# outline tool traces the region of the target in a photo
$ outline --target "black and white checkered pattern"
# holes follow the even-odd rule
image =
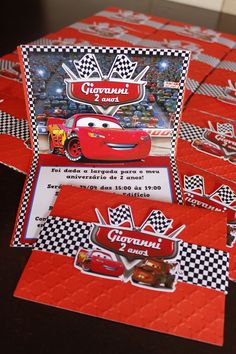
[[[227,185],[222,185],[222,186],[215,191],[215,192],[210,195],[210,199],[215,199],[217,196],[223,204],[228,205],[229,205],[236,201],[236,195],[231,188]]]
[[[202,53],[198,55],[196,60],[211,66],[212,67],[216,67],[220,62],[221,61],[217,58],[209,55],[203,54]]]
[[[236,63],[231,61],[227,61],[223,60],[223,62],[222,60],[218,66],[218,68],[231,71],[236,72]]]
[[[155,19],[152,20],[151,17],[146,15],[142,13],[135,13],[132,11],[128,10],[123,10],[119,9],[118,11],[109,11],[103,10],[95,14],[95,16],[99,16],[106,17],[110,19],[112,19],[124,22],[124,24],[129,23],[137,23],[144,24],[153,28],[154,29],[159,29],[164,26],[164,24],[160,22],[159,22]]]
[[[225,38],[221,35],[218,40],[219,43],[224,45],[228,47],[229,48],[234,48],[236,44],[236,42],[233,40],[226,38]]]
[[[228,284],[228,269],[229,265],[227,253],[223,251],[187,243],[184,242],[179,245],[179,254],[176,260],[180,266],[180,271],[178,275],[178,281],[184,282],[224,292],[227,292]],[[46,221],[41,231],[38,239],[34,246],[34,250],[52,253],[70,257],[75,257],[79,248],[87,249],[90,250],[96,248],[90,241],[90,236],[94,227],[93,223],[88,223],[71,219],[52,216],[49,216]]]
[[[217,85],[213,84],[203,83],[203,85],[202,83],[196,93],[198,94],[207,95],[205,96],[215,97],[224,96],[225,92],[225,87],[224,87]]]
[[[108,208],[108,212],[109,220],[110,224],[115,225],[120,225],[125,222],[130,222],[132,226],[132,213],[129,205],[123,204],[113,209],[112,208]]]
[[[3,59],[0,59],[0,70],[12,70],[15,65],[18,64],[18,63],[11,61]]]
[[[222,124],[217,122],[217,131],[220,133],[231,136],[234,136],[234,128],[232,124],[228,123],[224,123]]]
[[[171,142],[171,146],[170,161],[172,170],[172,174],[174,182],[177,199],[178,204],[183,204],[183,198],[181,189],[180,185],[179,176],[175,160],[176,153],[177,135],[178,135],[179,123],[182,110],[183,102],[184,88],[185,86],[187,73],[189,64],[190,56],[190,52],[185,52],[184,56],[183,54],[182,72],[180,81],[179,86],[179,91],[177,100],[176,105],[175,119],[173,125],[172,137]]]
[[[127,56],[123,54],[121,55],[117,55],[117,56],[112,67],[110,76],[111,78],[113,74],[116,73],[123,79],[130,79],[132,76],[134,72],[137,65],[137,62],[131,62]]]
[[[206,29],[204,30],[205,34],[210,34],[210,33],[214,35],[213,40],[213,41],[209,39],[203,38],[198,38],[203,41],[210,42],[217,42],[228,47],[228,48],[232,48],[235,47],[236,42],[230,39],[225,37],[222,33],[213,31],[211,30]],[[188,37],[199,37],[195,32],[194,30],[191,35],[191,32],[188,30],[194,27],[188,25],[180,26],[169,24],[164,26],[164,30],[166,30],[183,35],[187,36]],[[203,32],[202,31],[200,27],[198,27],[199,29],[199,33]],[[194,26],[195,29],[197,27],[195,26]],[[185,30],[187,29],[188,31]]]
[[[19,210],[19,214],[14,235],[13,244],[15,246],[27,247],[32,245],[21,241],[21,236],[25,221],[26,211],[27,211],[31,190],[33,184],[35,173],[38,163],[39,152],[38,145],[38,139],[35,110],[30,69],[29,57],[30,53],[68,53],[101,54],[116,54],[152,56],[169,56],[182,57],[183,59],[182,67],[183,67],[179,88],[179,93],[177,103],[176,117],[173,128],[172,141],[171,158],[175,156],[177,133],[183,98],[184,88],[190,53],[188,51],[171,49],[142,48],[132,47],[95,47],[63,45],[58,46],[44,45],[46,46],[36,45],[22,45],[21,49],[23,57],[24,72],[27,89],[28,104],[30,113],[30,129],[32,133],[33,141],[33,149],[34,153],[31,168],[27,180],[22,201]],[[175,186],[177,186],[176,192],[178,201],[182,202],[182,196],[178,178],[177,177],[178,173],[173,172]],[[86,69],[84,75],[88,75]]]
[[[205,129],[195,125],[191,124],[187,122],[181,122],[180,128],[180,132],[179,137],[183,140],[185,140],[189,142],[192,142],[197,139],[202,139]]]
[[[30,135],[29,134],[29,130],[28,123],[27,121],[23,119],[19,119],[5,112],[1,111],[0,112],[0,134],[5,134],[24,140],[24,141],[28,139]]]
[[[100,76],[100,72],[97,61],[94,54],[86,54],[78,61],[79,60],[74,60],[74,64],[78,73],[81,78],[86,79],[90,77],[93,73],[98,73]]]
[[[31,164],[31,168],[26,180],[26,183],[24,189],[24,194],[19,207],[19,212],[16,224],[15,232],[13,238],[12,246],[17,247],[32,247],[32,243],[23,242],[21,241],[22,231],[24,226],[26,214],[27,210],[29,206],[29,202],[36,171],[38,165],[39,153],[38,139],[36,118],[34,102],[33,97],[33,93],[31,77],[30,72],[31,72],[28,54],[30,46],[21,46],[21,48],[23,59],[24,72],[26,85],[28,104],[30,115],[30,129],[32,133],[32,144],[33,156]]]
[[[147,56],[154,55],[163,56],[165,55],[170,56],[181,57],[184,59],[183,72],[183,76],[186,76],[186,71],[190,54],[189,52],[184,50],[168,49],[145,48],[131,47],[112,47],[92,46],[94,47],[88,46],[83,46],[61,45],[56,46],[48,45],[25,45],[21,47],[28,53],[30,52],[55,53],[55,52],[60,53],[66,52],[67,53],[92,53],[97,54],[101,53],[106,54],[125,54],[142,55]]]
[[[196,245],[184,242],[180,244],[180,252],[178,258],[175,260],[178,261],[180,265],[180,273],[178,276],[178,281],[186,282],[190,284],[193,284],[204,287],[227,293],[228,285],[228,277],[229,257],[228,253],[223,251]]]
[[[172,224],[173,220],[174,219],[169,219],[164,215],[162,211],[158,210],[153,210],[146,219],[141,227],[142,230],[144,230],[146,226],[151,226],[156,233],[161,234],[165,234],[165,233]]]
[[[73,257],[75,257],[80,247],[86,249],[90,249],[95,248],[90,241],[90,235],[94,227],[92,223],[88,223],[71,219],[49,216],[40,232],[39,237],[37,241],[34,246],[35,250],[43,251]]]
[[[180,181],[180,177],[179,172],[177,166],[175,157],[171,156],[170,157],[170,162],[173,179],[175,188],[177,203],[179,204],[183,204],[183,199],[181,186]]]
[[[41,38],[40,38],[36,40],[31,42],[30,44],[35,45],[53,45],[53,40],[51,39],[45,38],[47,37],[43,37]]]
[[[188,78],[186,82],[186,89],[189,90],[193,93],[199,88],[200,84],[198,81]]]
[[[187,191],[194,192],[192,191],[200,190],[202,194],[202,196],[205,192],[204,182],[204,178],[200,175],[194,175],[190,176],[184,175],[184,189]]]

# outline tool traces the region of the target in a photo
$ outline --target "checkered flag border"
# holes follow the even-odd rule
[[[141,227],[142,231],[143,230],[148,226],[151,226],[153,229],[155,233],[161,234],[165,234],[165,233],[171,226],[173,222],[173,219],[169,219],[164,215],[162,211],[158,210],[153,210],[146,219]]]
[[[100,68],[97,62],[96,58],[94,54],[86,54],[78,61],[79,60],[74,60],[74,65],[81,79],[87,79],[94,73],[98,73],[99,76],[101,76],[100,73]]]
[[[133,227],[133,221],[132,212],[130,206],[125,204],[123,204],[115,208],[108,208],[108,212],[109,220],[110,224],[115,225],[120,225],[124,223],[125,222],[129,222]]]
[[[205,191],[204,182],[204,178],[200,175],[194,175],[190,176],[184,175],[184,190],[191,192],[196,191],[194,190],[198,189],[200,190],[202,195],[204,195]]]
[[[131,62],[131,61],[126,55],[122,54],[123,55],[117,55],[117,57],[115,59],[111,69],[111,73],[108,76],[112,77],[114,73],[116,73],[123,79],[131,79],[132,76],[136,68],[137,64],[137,62]]]
[[[171,156],[170,159],[171,170],[173,178],[175,188],[177,203],[181,205],[183,204],[183,199],[181,186],[180,181],[180,177],[179,172],[177,166],[175,157]]]
[[[25,141],[26,140],[30,137],[28,123],[27,121],[23,119],[19,119],[5,112],[1,111],[0,112],[0,134],[4,134],[12,136]]]
[[[192,142],[197,139],[202,139],[205,131],[205,129],[195,125],[191,124],[187,122],[181,122],[180,130],[180,134],[179,135],[180,139],[185,140],[189,142]]]
[[[88,223],[71,219],[49,216],[43,226],[40,232],[39,237],[34,246],[34,250],[36,250],[58,254],[71,257],[75,257],[80,247],[86,249],[90,249],[94,248],[93,244],[90,241],[90,236],[94,226],[92,223]]]
[[[202,246],[181,242],[179,248],[179,253],[175,261],[179,263],[178,281],[208,288],[227,293],[228,285],[228,278],[229,256],[226,252]],[[97,248],[90,242],[90,236],[94,228],[94,224],[61,217],[49,216],[46,221],[41,231],[38,239],[34,246],[34,250],[52,253],[70,257],[76,257],[79,248],[90,250]]]
[[[216,198],[214,197],[219,197],[221,202],[225,205],[229,205],[236,201],[236,195],[232,189],[228,186],[226,185],[222,185],[222,186],[218,188],[215,192],[210,195],[210,199],[213,200]]]
[[[184,50],[168,49],[145,48],[131,47],[109,47],[93,46],[95,47],[83,46],[61,45],[57,46],[49,45],[41,45],[35,44],[33,45],[22,45],[21,50],[23,58],[23,64],[27,89],[28,105],[30,113],[30,129],[32,133],[33,157],[29,174],[25,186],[22,201],[19,210],[20,210],[16,224],[16,227],[12,245],[18,247],[32,247],[32,244],[22,241],[21,238],[26,216],[26,212],[28,207],[31,190],[33,184],[38,163],[39,153],[36,118],[31,76],[31,71],[29,59],[30,53],[63,53],[106,54],[117,54],[153,56],[157,55],[161,57],[165,55],[168,56],[179,57],[183,57],[183,68],[179,88],[179,93],[177,101],[176,117],[173,128],[171,156],[173,158],[175,157],[177,134],[183,98],[185,81],[189,62],[190,54],[189,52]],[[180,204],[183,200],[181,191],[181,187],[177,189],[177,199]],[[175,177],[177,173],[173,173],[175,186],[179,186],[179,179]]]
[[[189,283],[227,293],[228,287],[228,279],[229,257],[228,253],[223,251],[187,243],[184,242],[180,244],[180,250],[178,258],[176,260],[180,265],[180,272],[178,276],[178,281]]]
[[[26,85],[26,89],[28,102],[27,102],[29,110],[30,116],[30,130],[32,133],[32,146],[33,154],[30,171],[25,184],[23,197],[20,204],[19,209],[19,214],[16,222],[16,226],[12,244],[13,247],[27,247],[31,248],[33,244],[26,242],[21,241],[22,232],[25,222],[25,220],[33,185],[38,164],[39,156],[39,146],[38,141],[37,126],[35,109],[33,91],[31,76],[31,69],[29,59],[29,49],[35,46],[21,46],[21,49],[23,60],[24,73]]]
[[[217,122],[217,132],[222,134],[231,136],[232,138],[234,135],[234,128],[232,124],[228,123],[224,123],[222,124]]]

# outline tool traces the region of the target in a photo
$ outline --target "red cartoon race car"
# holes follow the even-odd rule
[[[117,261],[113,260],[110,254],[103,251],[95,250],[90,251],[88,250],[80,249],[76,257],[75,262],[75,267],[77,268],[81,268],[84,270],[83,271],[96,273],[114,277],[118,277],[122,275],[124,271],[124,267],[122,263]]]
[[[212,144],[209,142],[205,140],[196,139],[192,144],[194,148],[195,147],[197,149],[215,156],[224,157],[225,154],[224,153],[221,148],[214,144]]]
[[[151,148],[151,139],[149,134],[144,131],[136,129],[124,129],[119,123],[116,118],[109,116],[94,114],[77,114],[67,119],[56,118],[52,117],[48,118],[47,125],[49,136],[49,144],[50,152],[55,153],[64,154],[70,160],[74,162],[79,161],[84,155],[87,159],[102,160],[119,161],[138,160],[143,159],[148,156]]]

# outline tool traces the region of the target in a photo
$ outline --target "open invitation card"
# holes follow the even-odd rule
[[[180,50],[136,48],[59,46],[48,46],[27,45],[19,47],[19,53],[23,76],[23,80],[27,105],[33,155],[31,167],[23,192],[12,242],[13,246],[29,246],[35,242],[59,191],[61,185],[67,184],[89,189],[107,191],[135,197],[149,198],[169,202],[182,202],[182,195],[175,160],[176,140],[183,99],[184,88],[189,59],[189,52]],[[65,205],[66,210],[71,205]]]

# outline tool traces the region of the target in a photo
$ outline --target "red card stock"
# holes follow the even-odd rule
[[[212,211],[169,204],[89,190],[68,186],[63,186],[49,217],[46,221],[31,257],[25,269],[15,292],[15,296],[25,299],[82,313],[153,330],[219,345],[223,343],[224,306],[227,283],[227,255],[225,246],[226,216]]]

